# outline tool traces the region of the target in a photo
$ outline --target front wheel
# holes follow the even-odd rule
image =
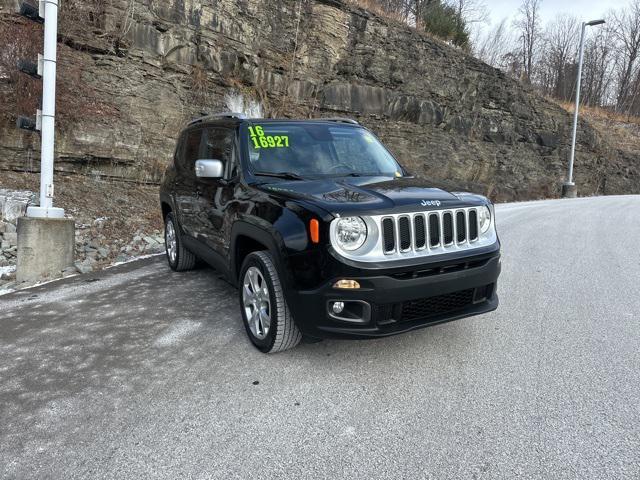
[[[260,251],[249,254],[243,263],[240,274],[239,291],[240,305],[245,328],[252,343],[260,350],[265,353],[275,353],[293,348],[299,343],[302,337],[290,313],[272,256],[267,251]]]
[[[193,269],[196,262],[196,256],[188,250],[183,244],[181,235],[173,213],[168,213],[165,219],[165,244],[167,261],[171,269],[175,271],[184,271]]]

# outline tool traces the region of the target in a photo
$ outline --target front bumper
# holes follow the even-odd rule
[[[287,294],[288,305],[299,328],[304,335],[317,338],[372,338],[393,335],[435,324],[485,313],[497,309],[498,299],[496,292],[497,280],[501,269],[499,252],[487,255],[463,259],[452,263],[435,266],[419,266],[384,275],[377,271],[375,275],[348,276],[360,283],[361,288],[356,290],[335,289],[333,285],[338,278],[332,278],[317,289],[302,291],[290,290]],[[329,308],[335,301],[350,302],[366,302],[370,307],[365,316],[366,321],[358,322],[340,320],[330,315]]]

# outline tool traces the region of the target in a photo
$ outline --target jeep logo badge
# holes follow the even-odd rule
[[[431,200],[433,201],[426,200],[422,200],[421,203],[421,205],[425,207],[428,206],[438,206],[438,208],[441,204],[441,201],[437,200]]]

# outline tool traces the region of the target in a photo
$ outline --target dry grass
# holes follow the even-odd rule
[[[583,105],[580,108],[580,114],[589,119],[601,121],[609,121],[619,123],[624,123],[640,125],[640,117],[619,113],[612,109],[600,107],[594,107]],[[575,107],[574,102],[567,102],[555,99],[551,97],[547,97],[547,99],[558,105],[568,112],[573,114]]]
[[[192,68],[191,74],[189,78],[191,93],[193,102],[202,108],[204,108],[210,104],[212,88],[209,79],[206,69],[200,64],[194,64]]]
[[[373,0],[346,0],[346,4],[353,6],[363,9],[382,17],[406,24],[406,20],[402,16],[396,12],[390,12],[381,7],[377,1]]]
[[[381,18],[392,22],[401,26],[412,30],[422,36],[440,44],[462,51],[466,52],[466,50],[462,50],[441,38],[429,32],[417,27],[406,18],[397,12],[392,12],[385,10],[376,0],[344,0],[344,4],[363,9]]]
[[[640,152],[640,117],[621,114],[611,109],[599,107],[580,106],[580,115],[584,118],[605,138],[609,139],[611,144],[615,145],[619,149],[624,150],[636,155]],[[565,102],[551,98],[547,98],[551,101],[555,103],[570,113],[574,112],[575,104],[570,102]]]

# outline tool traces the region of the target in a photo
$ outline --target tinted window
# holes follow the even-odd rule
[[[202,130],[197,130],[188,133],[185,141],[184,150],[184,166],[187,168],[191,168],[191,166],[195,164],[198,159],[198,154],[200,151],[200,141],[202,137]]]
[[[235,135],[235,131],[227,128],[219,128],[209,127],[204,130],[204,143],[202,147],[202,153],[201,158],[220,160],[224,163],[225,169],[231,176],[235,175],[235,166],[232,161],[233,159],[233,150]]]
[[[233,130],[218,128],[209,128],[205,130],[205,138],[203,158],[210,159],[217,159],[226,163],[230,161],[232,157],[234,134]]]
[[[371,133],[362,128],[336,124],[267,122],[247,125],[247,145],[251,167],[254,172],[277,173],[286,172],[306,176],[373,175],[402,176],[402,169],[391,155]]]
[[[179,167],[186,171],[190,171],[193,172],[195,163],[199,156],[199,152],[201,141],[202,130],[193,130],[195,131],[188,132],[185,138],[183,151],[181,161],[179,161]]]

